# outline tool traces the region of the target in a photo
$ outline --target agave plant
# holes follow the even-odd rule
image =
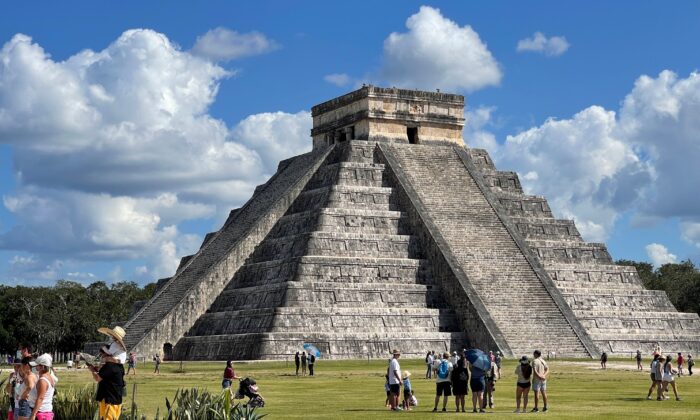
[[[261,415],[255,412],[255,408],[250,408],[239,403],[233,404],[231,392],[227,390],[218,395],[213,394],[205,390],[196,388],[190,389],[181,389],[177,391],[173,399],[172,403],[166,397],[167,420],[255,420],[263,418],[265,414]]]
[[[58,420],[79,419],[97,419],[98,415],[98,403],[95,399],[95,389],[93,385],[80,388],[73,388],[63,389],[55,394],[53,402],[54,419]]]

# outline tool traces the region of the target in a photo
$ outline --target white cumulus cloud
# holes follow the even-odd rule
[[[530,38],[526,38],[518,41],[516,50],[519,52],[534,52],[543,54],[547,56],[559,56],[566,52],[570,46],[570,45],[564,36],[557,36],[547,37],[541,32],[537,32]]]
[[[229,61],[239,58],[267,53],[280,47],[278,44],[261,33],[256,31],[246,33],[242,33],[222,27],[217,27],[198,37],[194,45],[191,50],[193,54],[216,61]]]
[[[651,243],[645,247],[647,254],[652,263],[655,267],[659,267],[665,264],[677,262],[677,255],[671,254],[665,246],[657,243]]]
[[[431,90],[436,89],[465,91],[469,92],[500,83],[502,73],[498,63],[479,36],[469,25],[461,26],[443,16],[438,9],[422,5],[419,12],[407,18],[406,25],[408,32],[402,33],[391,33],[384,43],[382,78],[399,87]]]
[[[337,86],[342,87],[349,85],[352,81],[352,78],[348,75],[344,73],[335,73],[324,76],[324,80],[329,83],[333,84]]]
[[[55,262],[106,260],[143,260],[139,273],[159,277],[173,274],[180,256],[196,251],[201,238],[181,232],[178,226],[186,220],[218,218],[247,200],[255,187],[276,169],[277,161],[310,148],[308,111],[295,114],[281,112],[252,115],[233,128],[207,114],[222,81],[230,74],[212,61],[179,49],[164,35],[147,29],[128,30],[102,51],[85,50],[62,61],[56,61],[27,35],[17,35],[0,48],[0,142],[11,148],[17,188],[2,198],[2,203],[15,219],[12,225],[0,233],[0,249],[26,252],[32,264],[16,260],[11,271],[18,282],[22,274],[39,278],[61,273]]]

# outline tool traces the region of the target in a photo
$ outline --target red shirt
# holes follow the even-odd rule
[[[234,372],[235,371],[231,368],[227,367],[224,372],[224,379],[233,379],[235,375]]]
[[[677,363],[678,365],[682,365],[684,363],[684,359],[682,355],[679,355],[677,359]]]

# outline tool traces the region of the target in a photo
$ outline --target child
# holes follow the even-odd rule
[[[694,365],[694,361],[691,354],[687,354],[688,358],[687,363],[689,376],[692,376],[693,374],[692,369]]]
[[[386,407],[390,407],[390,401],[391,395],[389,383],[389,377],[387,373],[385,376],[385,383],[384,387],[386,395],[385,406]]]
[[[412,395],[412,390],[410,380],[411,373],[408,371],[404,371],[402,379],[403,381],[404,394],[403,405],[404,410],[411,410],[411,406],[410,403]]]
[[[497,373],[497,367],[494,362],[491,367],[487,372],[485,377],[486,381],[486,385],[482,405],[482,409],[485,409],[488,402],[489,408],[494,408],[494,404],[493,395],[495,391],[495,385]]]

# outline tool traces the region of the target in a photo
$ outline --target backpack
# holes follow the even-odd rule
[[[689,367],[693,367],[694,365],[694,361],[693,359],[689,359],[688,361],[688,365]]]
[[[445,379],[448,377],[449,373],[449,364],[447,360],[443,360],[440,364],[440,365],[437,371],[437,374],[440,379]]]

